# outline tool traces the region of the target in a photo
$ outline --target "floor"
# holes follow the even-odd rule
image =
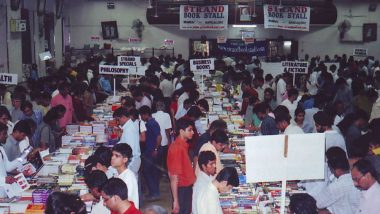
[[[171,192],[169,179],[166,177],[162,177],[160,181],[160,192],[161,196],[159,200],[157,201],[149,202],[143,201],[141,206],[140,207],[141,209],[139,210],[144,211],[144,209],[151,205],[158,205],[164,208],[169,212],[167,213],[171,213],[172,203],[172,197]],[[143,191],[145,192],[144,195],[146,194],[146,191],[144,191],[144,183],[143,185]]]

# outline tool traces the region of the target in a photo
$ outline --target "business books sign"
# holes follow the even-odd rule
[[[214,62],[215,59],[213,58],[208,58],[204,59],[191,59],[190,62],[191,71],[196,72],[202,72],[206,71],[213,70],[215,69]]]
[[[180,29],[183,30],[224,30],[228,28],[228,5],[214,5],[204,6],[184,5],[180,5]]]
[[[310,19],[310,7],[302,6],[285,6],[279,7],[279,5],[264,5],[264,28],[273,28],[289,30],[304,31],[309,31]]]

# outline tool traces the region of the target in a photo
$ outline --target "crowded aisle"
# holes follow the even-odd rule
[[[0,16],[5,11],[5,23],[0,19],[0,35],[6,35],[6,43],[0,42],[0,213],[93,214],[270,214],[379,214],[380,206],[380,55],[377,49],[377,23],[353,22],[364,7],[369,21],[377,22],[376,4],[357,2],[348,5],[341,1],[310,1],[308,5],[300,1],[259,1],[237,2],[233,5],[228,2],[170,2],[154,0],[143,6],[141,2],[99,1],[25,1],[0,0]],[[29,10],[35,2],[38,11]],[[102,25],[94,26],[100,20]]]

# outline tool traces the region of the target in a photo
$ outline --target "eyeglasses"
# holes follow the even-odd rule
[[[359,183],[360,181],[365,175],[363,175],[358,178],[354,178],[352,179],[354,183]]]
[[[113,196],[111,196],[107,198],[103,197],[103,200],[106,204],[107,202],[107,201],[111,199]]]

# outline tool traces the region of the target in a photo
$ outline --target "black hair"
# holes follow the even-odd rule
[[[143,105],[145,106],[140,107],[139,111],[140,115],[147,115],[151,116],[152,112],[151,113],[151,108],[149,106]]]
[[[93,167],[97,167],[96,166],[98,163],[102,165],[105,165],[101,159],[96,155],[93,155],[89,156],[85,161],[84,169],[84,173],[85,177],[86,175],[91,173]]]
[[[301,107],[297,107],[295,111],[295,117],[300,113],[304,113],[305,115],[305,110]]]
[[[70,84],[67,82],[61,82],[63,83],[59,84],[57,89],[59,90],[57,91],[61,91],[65,89],[66,88],[70,88]]]
[[[124,158],[128,158],[130,160],[132,157],[132,149],[128,144],[124,143],[118,143],[120,144],[116,144],[112,149],[112,151],[114,151],[120,153]]]
[[[239,186],[239,179],[238,174],[236,168],[232,167],[225,167],[219,172],[215,179],[219,182],[226,181],[227,181],[227,185],[231,185],[235,187]]]
[[[359,108],[356,112],[346,115],[344,118],[337,126],[340,130],[343,135],[345,135],[349,128],[354,122],[355,121],[359,119],[364,119],[362,120],[368,121],[368,114],[364,111],[360,109]]]
[[[0,132],[5,131],[7,132],[8,128],[8,126],[4,124],[0,123]]]
[[[84,180],[89,189],[94,188],[96,188],[101,189],[101,188],[103,185],[108,179],[106,175],[103,171],[99,170],[94,170],[85,176],[85,180]]]
[[[227,145],[229,144],[229,140],[228,136],[224,130],[216,130],[211,136],[210,141],[215,141],[217,143],[227,144]]]
[[[223,130],[227,129],[227,124],[224,120],[220,119],[213,121],[210,125],[209,130],[219,130],[217,129]]]
[[[134,109],[135,105],[135,101],[132,97],[128,96],[127,96],[120,98],[125,100],[124,107],[133,107]]]
[[[27,108],[33,109],[33,106],[31,102],[27,101],[23,101],[20,107],[20,108],[23,112],[24,111],[26,107]]]
[[[176,121],[176,134],[178,135],[180,134],[180,130],[185,130],[190,126],[192,126],[194,129],[194,124],[191,120],[183,118],[181,118]]]
[[[326,153],[327,161],[329,167],[334,170],[339,169],[341,169],[347,171],[350,169],[349,163],[344,150],[339,147],[332,147],[328,149]]]
[[[120,117],[124,116],[129,117],[130,115],[130,114],[127,109],[123,108],[124,107],[120,107],[114,111],[113,115],[114,119],[116,117]]]
[[[26,120],[22,120],[18,121],[15,125],[13,129],[13,132],[18,131],[24,133],[28,136],[31,134],[31,128],[29,124]]]
[[[270,93],[271,96],[274,96],[274,90],[271,88],[266,88],[264,91],[264,93]]]
[[[76,195],[63,192],[52,192],[54,193],[50,194],[47,200],[46,205],[45,214],[57,214],[70,213],[81,214],[85,214],[87,213],[86,208],[86,206],[82,200]]]
[[[202,115],[202,113],[199,107],[197,106],[193,106],[191,107],[190,107],[186,114],[188,117],[192,117],[197,119],[201,117]]]
[[[64,105],[60,104],[56,106],[55,106],[49,110],[55,109],[53,110],[57,111],[58,114],[60,112],[65,113],[66,111],[66,107]]]
[[[206,112],[210,111],[209,110],[209,105],[207,100],[205,99],[201,99],[197,101],[197,105],[198,105],[205,109]]]
[[[299,194],[294,194],[290,196],[290,201],[289,206],[290,212],[297,214],[316,214],[318,213],[316,204],[316,200],[313,197],[306,193],[297,193]]]
[[[128,198],[128,188],[125,182],[122,180],[118,178],[111,178],[105,182],[102,188],[102,191],[107,195],[111,197],[117,195],[115,196],[119,196],[121,200],[127,200]]]
[[[132,95],[135,99],[135,97],[143,96],[142,90],[140,88],[136,88],[132,93]]]
[[[292,89],[289,89],[287,93],[288,95],[288,97],[294,96],[298,96],[299,94],[298,90],[294,88],[290,88]]]
[[[185,106],[186,105],[191,105],[195,104],[195,101],[192,99],[189,98],[185,100],[184,101],[183,105]]]
[[[201,151],[198,156],[198,165],[201,170],[203,170],[202,167],[202,165],[206,165],[211,161],[216,160],[216,155],[211,151]]]
[[[275,110],[274,112],[275,118],[276,123],[285,121],[289,123],[290,123],[291,115],[290,117],[289,111],[286,106],[279,105]]]
[[[373,135],[372,133],[368,133],[363,135],[362,135],[353,141],[353,142],[348,148],[348,157],[351,158],[363,158],[367,156],[368,154],[369,148],[372,141],[375,140]]]
[[[32,119],[24,119],[31,129],[31,131],[34,129],[36,129],[38,124]],[[31,134],[33,134],[32,132]]]
[[[265,77],[265,81],[269,81],[273,79],[273,76],[271,74],[267,74]]]
[[[256,104],[253,109],[254,113],[259,114],[257,113],[262,113],[266,114],[267,110],[269,109],[269,105],[266,103],[263,102]]]
[[[0,117],[4,116],[2,115],[7,115],[9,119],[10,120],[11,120],[11,116],[8,109],[4,106],[0,106]]]
[[[23,101],[27,98],[26,97],[24,93],[15,92],[11,94],[11,100],[19,100]]]
[[[362,159],[358,161],[353,165],[353,168],[355,168],[363,175],[370,173],[371,176],[377,180],[377,175],[376,171],[374,167],[370,161],[365,159]]]
[[[98,156],[101,161],[101,164],[107,167],[111,166],[112,151],[110,148],[103,146],[99,146],[95,151],[94,155]]]

